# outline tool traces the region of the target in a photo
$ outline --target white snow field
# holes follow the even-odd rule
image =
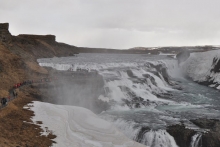
[[[35,115],[32,119],[34,121],[32,122],[41,121],[44,123],[39,125],[45,130],[46,127],[54,133],[57,137],[53,140],[57,142],[52,147],[147,147],[143,145],[133,141],[127,138],[124,134],[119,131],[110,123],[100,118],[92,112],[90,110],[80,107],[61,105],[56,105],[48,103],[34,101],[31,105],[30,110],[34,111]],[[45,132],[42,132],[42,136],[46,134]]]
[[[194,81],[199,82],[213,81],[211,85],[208,86],[212,87],[216,87],[218,89],[220,89],[220,73],[218,72],[216,73],[212,72],[212,70],[215,65],[215,63],[213,66],[213,59],[216,58],[218,62],[219,59],[220,61],[220,50],[214,50],[216,51],[211,51],[199,53],[191,53],[190,57],[184,62],[181,66],[187,75],[194,80]]]

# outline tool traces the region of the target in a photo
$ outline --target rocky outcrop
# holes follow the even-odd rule
[[[12,36],[8,29],[9,27],[9,23],[0,23],[0,42],[9,42],[12,38]]]
[[[219,120],[215,119],[206,119],[203,118],[199,119],[191,120],[191,122],[198,126],[198,127],[206,129],[211,129],[212,130],[216,128],[214,128],[219,122]]]
[[[21,34],[17,36],[28,39],[35,39],[39,40],[37,39],[41,40],[51,43],[55,43],[56,39],[56,36],[54,35],[37,35],[25,34]]]
[[[53,35],[39,35],[23,34],[16,36],[11,35],[11,34],[8,29],[9,29],[9,24],[7,23],[0,23],[0,44],[4,45],[10,52],[21,57],[26,60],[36,61],[36,59],[41,58],[48,58],[56,56],[58,57],[63,56],[72,56],[79,52],[79,48],[74,46],[63,43],[56,42],[56,37]]]
[[[220,147],[220,121],[216,119],[211,119],[199,118],[201,119],[190,120],[191,122],[202,129],[207,129],[208,131],[204,133],[200,133],[202,132],[198,133],[203,135],[202,136],[199,141],[198,139],[199,144],[205,147]],[[191,129],[186,128],[183,124],[179,125],[176,125],[170,126],[167,128],[167,132],[174,137],[174,138],[176,142],[179,147],[190,147],[191,141],[192,143],[192,138],[197,132]]]
[[[167,128],[167,132],[172,136],[173,136],[176,142],[179,147],[189,147],[190,145],[192,136],[193,136],[197,133],[194,130],[188,129],[183,125],[172,125],[174,126],[170,126]]]
[[[0,30],[8,30],[9,28],[9,23],[0,23]]]
[[[206,80],[202,81],[197,82],[203,85],[212,87],[218,89],[220,89],[220,83],[219,79],[220,73],[220,58],[218,57],[214,57],[213,60],[212,65],[210,71],[206,72],[209,73],[206,77]]]
[[[201,140],[201,142],[202,146],[207,147],[220,147],[220,121],[216,119],[197,119],[195,120],[191,120],[192,123],[193,121],[193,123],[201,128],[205,129],[209,129],[211,131],[207,131],[209,132],[203,134]]]
[[[213,60],[211,72],[218,73],[220,72],[220,58],[214,57]]]

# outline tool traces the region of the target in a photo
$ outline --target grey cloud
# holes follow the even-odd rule
[[[16,1],[10,0],[2,0],[0,3],[0,22],[10,22],[10,29],[13,34],[25,33],[48,34],[54,34],[57,36],[57,40],[78,46],[104,47],[109,48],[128,48],[136,46],[161,46],[180,45],[219,44],[218,39],[220,36],[220,9],[217,7],[220,5],[220,1],[216,0],[209,1],[203,0],[186,0],[182,1],[172,0],[92,0],[46,0],[35,0],[37,1],[23,0]]]

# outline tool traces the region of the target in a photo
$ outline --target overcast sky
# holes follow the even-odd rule
[[[220,45],[220,0],[0,0],[0,23],[6,22],[10,22],[10,31],[13,35],[24,34],[55,34],[58,42],[64,42],[73,45],[79,46],[113,48],[123,49],[142,46],[145,47],[170,46],[208,45]]]

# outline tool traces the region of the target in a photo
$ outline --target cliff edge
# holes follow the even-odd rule
[[[28,59],[32,58],[36,60],[38,58],[42,58],[58,56],[71,56],[79,52],[79,48],[63,43],[56,42],[56,36],[54,35],[39,35],[25,34],[21,34],[17,36],[13,36],[9,31],[9,23],[0,23],[0,43],[13,53],[22,57],[25,59]]]
[[[57,43],[55,42],[53,46],[44,40],[39,40],[32,38],[24,38],[17,36],[12,36],[8,29],[10,24],[4,23],[0,25],[0,75],[1,79],[0,90],[0,98],[4,97],[8,98],[9,94],[9,90],[13,87],[15,83],[19,83],[28,80],[32,80],[43,77],[48,77],[48,72],[46,68],[40,67],[36,61],[37,58],[42,57],[52,57],[59,54],[64,55],[75,51],[75,47]],[[1,109],[0,110],[0,131],[1,129],[0,138],[0,146],[10,147],[19,146],[51,146],[53,142],[51,139],[55,138],[55,136],[51,134],[48,136],[41,136],[42,129],[37,125],[33,124],[30,118],[35,114],[30,111],[23,109],[26,104],[30,103],[34,100],[41,100],[38,96],[42,93],[37,89],[32,88],[28,86],[17,90],[19,97],[9,102],[7,106]],[[55,47],[60,49],[56,51]]]

